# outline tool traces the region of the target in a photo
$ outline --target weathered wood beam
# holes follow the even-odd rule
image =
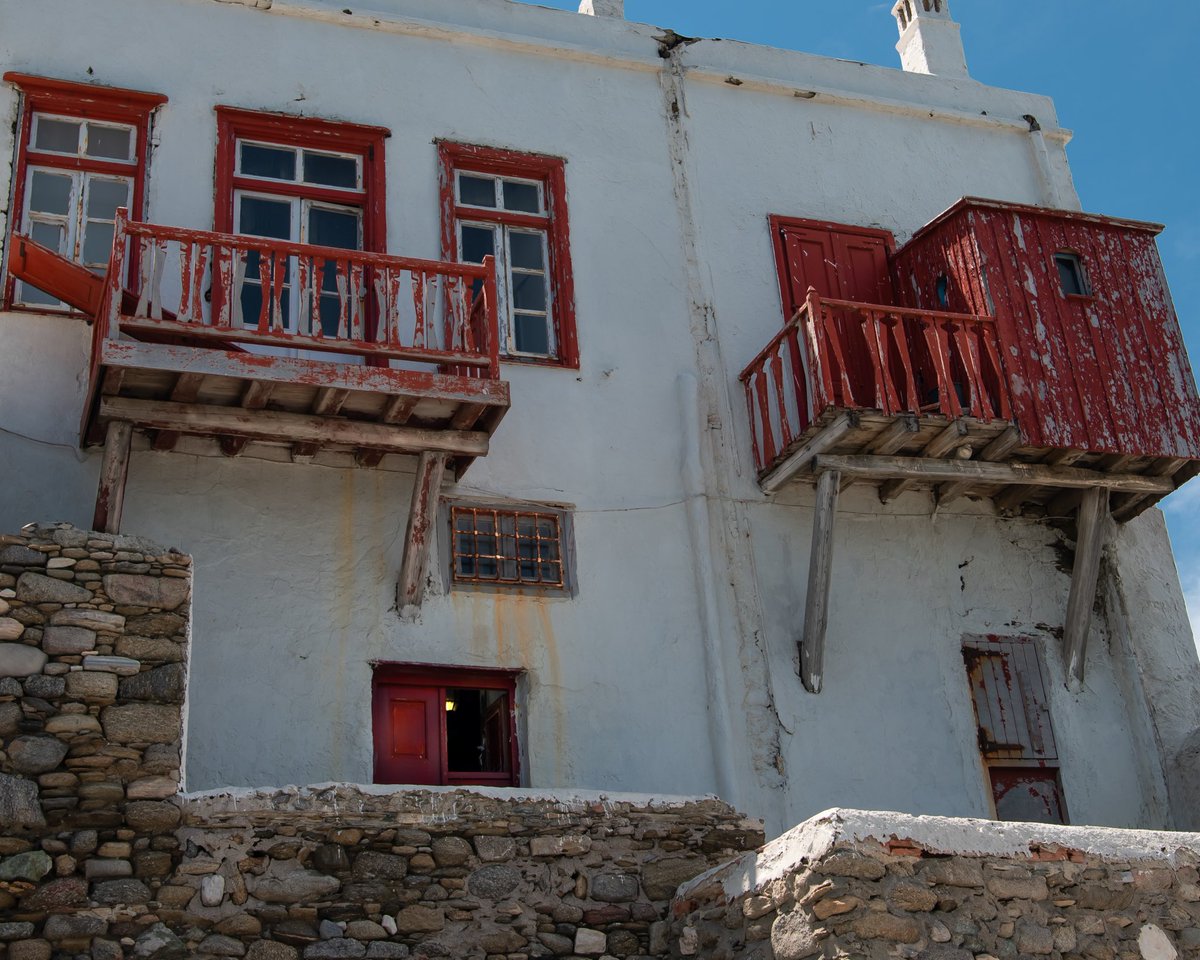
[[[418,398],[410,396],[393,396],[388,399],[379,417],[379,423],[403,425],[409,420],[418,402]],[[384,456],[384,452],[377,450],[359,450],[356,454],[356,462],[360,467],[372,468],[378,466]]]
[[[1011,512],[1015,510],[1024,502],[1034,496],[1037,492],[1035,488],[1028,486],[1014,486],[995,497],[995,503],[998,509],[1004,512]],[[1049,466],[1071,466],[1085,455],[1086,451],[1073,448],[1051,450],[1043,459],[1043,464]]]
[[[1109,506],[1109,491],[1103,487],[1093,487],[1085,491],[1079,513],[1078,524],[1079,531],[1064,630],[1064,657],[1067,668],[1067,686],[1075,693],[1082,689],[1085,671],[1086,649],[1095,599]]]
[[[1119,523],[1125,523],[1137,517],[1154,503],[1153,498],[1147,495],[1131,494],[1120,494],[1112,498],[1111,507],[1112,517]],[[1172,477],[1189,463],[1185,458],[1162,458],[1154,463],[1146,472],[1150,475]]]
[[[913,434],[918,433],[920,429],[920,424],[916,416],[911,414],[904,414],[897,418],[866,445],[861,452],[870,455],[893,455],[910,441]]]
[[[133,429],[132,424],[126,420],[110,420],[107,425],[104,451],[101,466],[93,523],[95,531],[114,534],[120,532]]]
[[[269,411],[251,411],[240,408],[182,404],[127,398],[102,398],[99,414],[104,419],[124,419],[149,428],[205,435],[240,436],[252,440],[337,444],[375,448],[387,452],[405,453],[440,452],[471,456],[485,456],[488,451],[488,435],[479,432],[443,431]]]
[[[899,457],[877,457],[822,455],[815,459],[814,470],[838,470],[845,474],[873,480],[899,479],[930,483],[966,481],[979,484],[999,485],[1022,484],[1081,489],[1100,487],[1132,492],[1159,493],[1170,492],[1174,487],[1170,479],[1136,475],[1105,474],[1090,470],[1066,467],[1049,467],[1039,464],[1011,464],[989,463],[973,460],[951,460]]]
[[[342,389],[326,387],[319,389],[310,409],[311,413],[315,416],[336,416],[349,397],[350,391]],[[318,444],[308,443],[298,443],[293,445],[291,453],[294,462],[308,462],[315,456],[319,448]]]
[[[275,383],[261,381],[251,381],[242,394],[241,404],[245,409],[260,410],[266,407],[275,388]]]
[[[445,453],[424,452],[420,456],[414,482],[397,593],[397,607],[403,617],[413,620],[421,604],[431,542],[430,532],[436,517],[439,493],[445,474],[448,457]]]
[[[126,370],[123,368],[106,368],[101,388],[101,392],[107,396],[112,396],[119,395],[124,379]]]
[[[1010,426],[989,443],[978,455],[978,460],[986,462],[999,462],[1005,460],[1021,442],[1020,431],[1014,426]],[[939,506],[943,506],[967,493],[972,487],[971,483],[964,481],[941,485],[937,491],[937,501]]]
[[[943,457],[963,444],[969,432],[967,425],[962,420],[954,420],[922,449],[921,457],[937,459]],[[895,499],[911,485],[911,481],[898,477],[880,486],[879,496],[881,501],[887,503]]]
[[[294,384],[461,403],[470,402],[507,407],[511,401],[508,381],[463,377],[417,370],[398,369],[296,358],[274,357],[216,349],[159,344],[124,340],[107,340],[101,347],[100,361],[103,365],[205,376],[210,375],[242,379],[267,380],[282,384]],[[184,397],[178,402],[193,402]]]
[[[808,441],[796,450],[761,480],[760,485],[764,492],[770,494],[776,493],[796,475],[810,465],[815,457],[837,445],[858,423],[858,417],[851,413],[842,413]]]
[[[461,406],[451,419],[450,424],[451,428],[460,430],[473,428],[479,420],[486,408],[483,404],[466,404]]]
[[[170,395],[170,401],[180,403],[195,403],[205,379],[205,375],[193,372],[183,372],[178,375]],[[156,451],[169,451],[175,448],[179,439],[180,435],[177,431],[158,431],[154,438],[152,446]]]
[[[799,652],[801,678],[805,689],[814,694],[819,694],[823,686],[824,649],[829,615],[829,600],[832,577],[833,535],[842,478],[836,469],[819,472],[818,478],[803,629]]]

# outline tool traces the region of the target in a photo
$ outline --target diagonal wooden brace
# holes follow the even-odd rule
[[[439,495],[449,458],[447,453],[426,452],[420,454],[414,482],[397,594],[397,608],[405,619],[414,619],[421,604],[432,538],[430,534],[436,518]]]

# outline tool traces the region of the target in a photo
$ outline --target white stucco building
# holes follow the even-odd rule
[[[0,322],[0,530],[43,519],[105,525],[181,548],[196,558],[185,769],[189,789],[330,781],[441,782],[719,795],[779,829],[836,805],[955,816],[1042,815],[1111,826],[1200,828],[1200,668],[1157,500],[1195,473],[1197,394],[1147,226],[1079,214],[1061,128],[1050,100],[973,82],[946,2],[897,4],[903,71],[738,43],[694,40],[622,18],[621,3],[588,0],[579,15],[501,0],[0,0],[0,189],[6,273]],[[21,234],[109,277],[103,287],[52,265]],[[118,206],[136,223],[110,263]]]

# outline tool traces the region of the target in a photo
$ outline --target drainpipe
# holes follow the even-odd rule
[[[1056,209],[1066,209],[1072,206],[1064,198],[1055,178],[1048,148],[1039,121],[1032,115],[1024,115],[1023,118],[1029,125],[1031,143],[1037,167],[1039,179],[1042,187],[1043,201],[1046,206]]]

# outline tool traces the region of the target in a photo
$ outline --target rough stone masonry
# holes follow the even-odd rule
[[[372,957],[645,957],[665,952],[668,903],[679,883],[763,841],[762,828],[715,799],[658,803],[647,798],[561,798],[532,792],[330,787],[179,796],[191,586],[189,557],[136,538],[90,533],[55,524],[0,538],[0,956],[8,960],[162,958],[205,956],[277,960]]]

